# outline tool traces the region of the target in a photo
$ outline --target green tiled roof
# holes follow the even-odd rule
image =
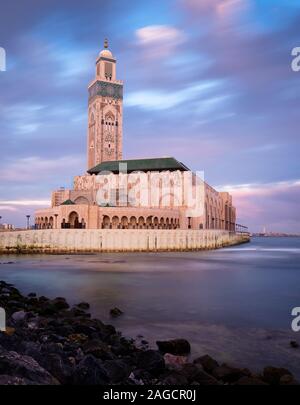
[[[62,205],[75,205],[75,204],[72,200],[68,199],[61,204]]]
[[[108,161],[103,162],[92,168],[88,170],[88,174],[97,174],[100,172],[109,171],[115,173],[119,173],[119,164],[127,164],[127,172],[129,173],[135,171],[145,171],[143,172],[152,171],[161,171],[168,170],[173,171],[178,170],[183,171],[187,171],[190,169],[182,163],[178,161],[172,157],[164,157],[162,158],[134,159],[130,160]]]

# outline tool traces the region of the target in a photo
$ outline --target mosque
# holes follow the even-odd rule
[[[210,229],[226,230],[234,232],[236,227],[236,210],[232,203],[232,196],[226,192],[219,192],[205,182],[201,174],[195,173],[174,157],[165,157],[143,158],[124,160],[122,152],[123,136],[123,82],[116,79],[116,60],[109,48],[106,39],[103,48],[96,60],[95,77],[88,87],[87,173],[74,178],[73,189],[60,189],[52,193],[51,207],[35,211],[35,229],[59,229],[63,228],[106,229]]]

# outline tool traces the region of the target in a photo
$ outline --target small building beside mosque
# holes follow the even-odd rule
[[[201,174],[192,172],[184,163],[174,157],[152,157],[133,159],[123,159],[123,82],[116,79],[116,60],[105,41],[104,48],[96,59],[95,77],[88,87],[88,122],[87,145],[87,172],[74,178],[73,189],[58,189],[52,193],[51,207],[35,211],[35,229],[185,229],[211,229],[236,231],[236,210],[233,205],[231,195],[227,192],[219,192],[205,182]]]

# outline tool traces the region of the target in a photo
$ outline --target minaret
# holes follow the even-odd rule
[[[108,47],[108,42],[106,38],[104,44],[104,48],[100,53],[96,61],[96,69],[95,78],[88,86],[89,95],[88,108],[88,170],[104,161],[122,160],[122,132],[123,100],[123,82],[116,80],[116,61]]]

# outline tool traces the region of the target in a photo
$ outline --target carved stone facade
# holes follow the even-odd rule
[[[116,60],[108,49],[107,43],[97,59],[95,79],[89,86],[88,129],[87,143],[88,159],[88,170],[86,174],[75,177],[73,189],[60,189],[52,193],[52,203],[50,208],[37,211],[35,217],[36,229],[86,228],[93,229],[133,229],[200,230],[209,229],[235,232],[236,212],[230,194],[217,191],[175,158],[153,158],[129,160],[122,160],[122,126],[123,84],[116,79]]]
[[[89,169],[104,161],[117,160],[122,159],[122,134],[123,102],[123,82],[116,80],[116,60],[106,47],[99,55],[96,62],[96,71],[95,78],[90,84],[88,88],[89,93],[88,108],[88,169]]]

